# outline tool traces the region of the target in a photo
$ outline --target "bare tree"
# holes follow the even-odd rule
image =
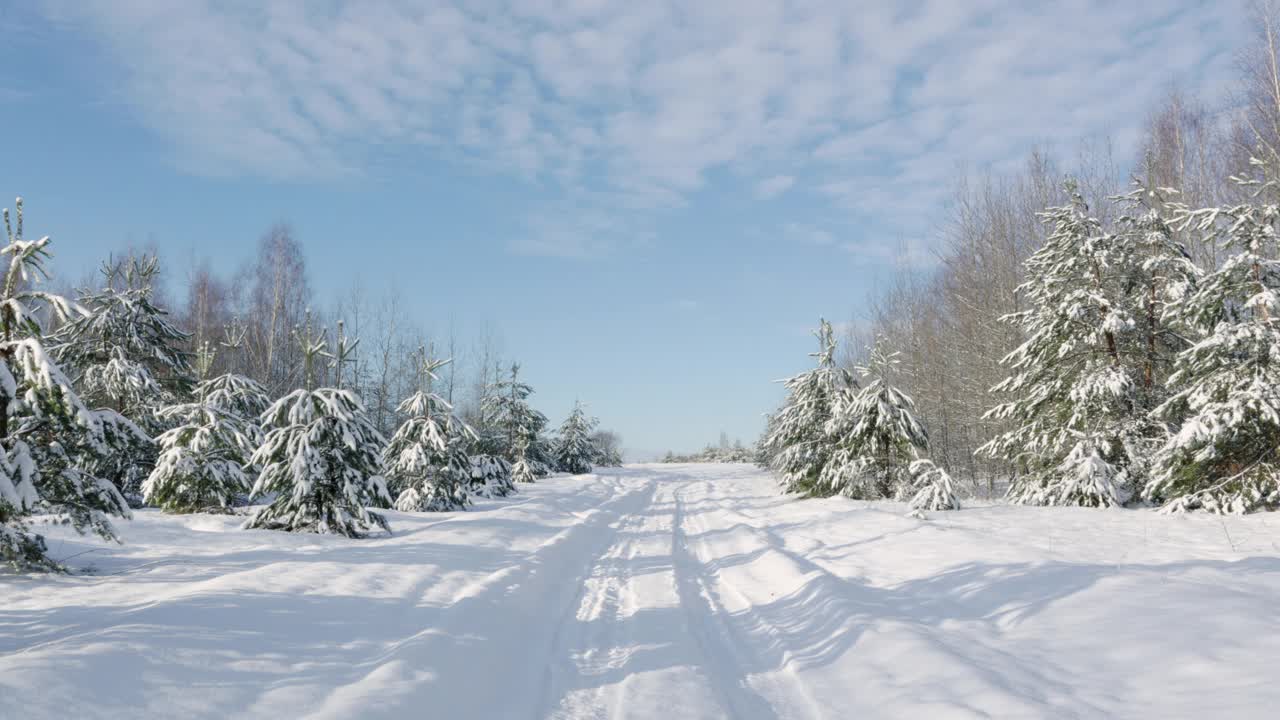
[[[260,240],[251,276],[251,284],[245,316],[249,326],[248,347],[253,376],[265,385],[274,396],[290,390],[298,380],[301,365],[299,352],[290,339],[292,333],[301,323],[311,297],[303,251],[287,224],[273,226]]]
[[[189,349],[193,351],[207,343],[216,343],[224,337],[225,329],[231,324],[234,317],[234,295],[228,283],[216,275],[208,260],[193,263],[188,275],[186,302],[176,314],[179,322],[191,335]],[[215,365],[209,372],[223,372],[227,359],[223,357],[215,357]]]

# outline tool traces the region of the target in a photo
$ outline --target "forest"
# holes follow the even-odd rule
[[[932,263],[903,265],[845,326],[840,349],[830,324],[821,325],[817,369],[788,381],[789,401],[772,416],[762,444],[763,462],[782,472],[786,488],[810,494],[900,498],[914,491],[908,465],[925,456],[969,494],[1035,504],[1109,506],[1152,503],[1173,510],[1199,509],[1235,513],[1280,507],[1280,381],[1276,322],[1280,251],[1276,236],[1280,183],[1280,76],[1273,15],[1257,12],[1254,37],[1236,61],[1238,88],[1223,106],[1210,106],[1174,85],[1150,112],[1132,163],[1117,158],[1109,141],[1087,142],[1069,163],[1034,149],[1022,171],[1010,175],[978,174],[960,180],[938,229]]]
[[[265,502],[247,516],[244,527],[362,536],[375,526],[390,532],[388,521],[372,507],[407,511],[462,511],[476,498],[503,497],[554,472],[585,473],[595,465],[621,465],[620,441],[577,403],[558,429],[530,403],[533,387],[520,376],[520,365],[499,360],[492,339],[483,342],[465,379],[454,360],[455,337],[437,346],[408,324],[394,294],[371,308],[357,288],[326,313],[313,312],[302,247],[285,226],[274,227],[260,239],[257,257],[233,281],[220,278],[205,265],[193,269],[186,298],[171,309],[157,252],[130,252],[105,260],[98,277],[62,294],[41,289],[50,279],[51,238],[25,239],[23,202],[18,198],[14,213],[4,209],[7,261],[0,307],[0,387],[8,412],[0,415],[0,558],[15,570],[62,569],[30,518],[54,519],[111,540],[117,536],[111,518],[129,518],[132,508],[148,506],[175,513],[231,512],[254,501]]]

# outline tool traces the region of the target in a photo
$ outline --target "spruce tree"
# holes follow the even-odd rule
[[[469,491],[472,496],[489,498],[504,497],[516,492],[514,473],[514,466],[504,458],[496,455],[478,455],[471,457],[471,463]]]
[[[598,467],[619,467],[623,465],[622,449],[620,445],[621,439],[617,433],[609,430],[597,430],[591,434],[591,441],[595,451],[595,455],[592,459],[592,464]]]
[[[1156,410],[1156,416],[1172,422],[1174,431],[1155,457],[1152,477],[1144,494],[1171,512],[1199,509],[1225,514],[1280,509],[1280,279],[1279,206],[1255,202],[1186,212],[1180,225],[1207,232],[1232,254],[1170,311],[1201,330],[1204,336],[1179,355],[1169,384],[1176,392]],[[1260,193],[1275,189],[1269,183],[1258,188]]]
[[[934,464],[932,460],[921,458],[910,463],[911,489],[913,494],[909,502],[909,508],[915,515],[927,510],[958,510],[961,506],[955,493],[953,481],[945,469]]]
[[[469,449],[471,464],[471,478],[469,490],[473,496],[492,497],[497,492],[514,492],[514,482],[511,476],[512,465],[504,456],[506,430],[500,426],[496,406],[490,399],[498,390],[498,383],[483,382],[473,429],[476,436]],[[496,365],[493,370],[495,377],[501,377],[502,369]]]
[[[554,449],[556,464],[558,470],[572,474],[585,474],[592,470],[592,461],[597,452],[590,435],[599,421],[587,416],[580,402],[575,402],[573,409],[562,425]]]
[[[774,446],[770,444],[769,439],[777,429],[777,413],[765,413],[765,426],[754,447],[753,461],[756,466],[765,469],[771,468],[774,463],[777,450]]]
[[[243,354],[247,330],[234,320],[225,330],[224,340],[220,343],[226,354],[232,356],[231,368],[240,369],[240,373],[230,371],[213,377],[203,383],[208,403],[253,425],[255,435],[261,435],[260,417],[270,405],[270,398],[265,386],[242,373],[246,366]]]
[[[1157,215],[1124,220],[1119,233],[1108,232],[1090,212],[1073,182],[1067,182],[1070,205],[1048,209],[1040,217],[1051,229],[1045,244],[1026,261],[1027,280],[1021,287],[1030,309],[1006,318],[1022,327],[1026,340],[1003,360],[1013,373],[992,390],[1012,396],[983,417],[1012,422],[1014,427],[980,448],[978,452],[1013,463],[1019,470],[1007,493],[1011,502],[1052,505],[1117,506],[1127,501],[1146,476],[1150,447],[1159,430],[1148,417],[1157,396],[1154,378],[1165,371],[1169,353],[1166,346],[1177,338],[1155,323],[1168,299],[1194,281],[1194,273]]]
[[[472,430],[453,416],[452,407],[432,391],[432,382],[438,378],[434,372],[451,361],[430,359],[425,349],[420,348],[415,362],[418,376],[418,390],[401,403],[396,410],[407,418],[393,436],[382,454],[391,490],[397,494],[396,509],[407,512],[447,511],[464,509],[468,504],[468,487],[471,481],[472,465],[465,446],[476,438]]]
[[[154,283],[159,270],[157,258],[131,258],[123,264],[107,262],[102,269],[106,286],[96,291],[85,291],[79,301],[90,313],[69,319],[53,336],[55,359],[69,369],[85,403],[115,411],[144,431],[136,435],[127,428],[106,431],[115,435],[114,452],[86,459],[94,464],[92,472],[111,479],[124,494],[135,494],[155,463],[157,449],[151,438],[168,428],[158,410],[188,394],[194,381],[189,353],[182,347],[189,336],[174,325],[154,300]]]
[[[527,458],[527,452],[529,445],[528,437],[526,432],[522,432],[517,438],[516,451],[517,460],[511,469],[510,475],[514,482],[521,483],[531,483],[535,482],[535,475],[531,466]]]
[[[17,570],[60,569],[60,564],[48,555],[44,537],[31,531],[28,518],[37,513],[59,516],[81,532],[92,531],[106,539],[115,539],[109,516],[129,517],[129,509],[122,496],[109,480],[93,475],[80,460],[113,452],[103,427],[132,425],[112,411],[91,411],[46,349],[45,317],[67,321],[85,312],[60,296],[36,290],[35,285],[48,278],[43,263],[48,257],[49,237],[27,242],[23,237],[22,200],[16,201],[16,227],[11,225],[8,208],[3,211],[7,242],[1,253],[9,260],[0,289],[0,560]]]
[[[527,434],[529,444],[526,453],[527,459],[537,476],[541,477],[549,474],[554,464],[553,454],[542,436],[548,421],[545,415],[530,406],[528,399],[533,393],[532,387],[519,379],[520,366],[513,363],[506,377],[501,377],[495,382],[484,400],[482,411],[486,419],[484,424],[491,430],[495,453],[511,463],[515,462],[515,447],[517,439],[522,432]]]
[[[171,512],[225,511],[252,487],[251,467],[247,461],[262,440],[258,417],[266,408],[266,391],[255,381],[231,373],[209,378],[215,357],[215,350],[206,342],[198,352],[196,366],[200,380],[195,389],[193,402],[168,406],[159,412],[162,421],[172,422],[175,426],[155,438],[160,450],[156,464],[142,487],[144,500],[149,504]]]
[[[885,353],[881,342],[870,349],[868,365],[857,368],[868,382],[860,389],[848,385],[839,393],[826,426],[826,432],[834,448],[820,475],[818,486],[828,493],[863,499],[904,498],[912,489],[911,463],[928,450],[928,433],[915,416],[913,400],[894,385],[892,376],[899,362],[898,353]]]
[[[312,334],[309,317],[304,330],[294,332],[302,353],[304,386],[275,401],[262,415],[265,437],[249,461],[262,469],[251,494],[256,497],[274,494],[274,501],[259,510],[245,523],[245,527],[362,536],[372,522],[390,533],[390,525],[382,514],[367,510],[367,505],[388,506],[391,502],[381,470],[380,450],[384,442],[369,418],[357,394],[340,387],[313,389],[317,359],[336,357],[326,349],[325,336]],[[342,341],[335,356],[342,358],[347,347]]]
[[[842,391],[856,384],[851,374],[837,365],[835,359],[836,342],[831,324],[822,319],[815,334],[819,344],[819,351],[810,355],[818,361],[814,369],[782,381],[789,392],[788,398],[775,415],[768,435],[763,443],[772,459],[772,468],[780,474],[784,492],[812,495],[826,495],[831,491],[818,482],[834,448],[825,428],[832,415],[832,405]]]

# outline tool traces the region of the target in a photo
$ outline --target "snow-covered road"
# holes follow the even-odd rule
[[[433,515],[390,514],[396,534],[361,540],[238,530],[234,518],[141,512],[121,528],[125,546],[105,546],[52,530],[54,553],[95,574],[48,578],[0,576],[0,718],[127,717],[697,718],[1044,717],[1270,717],[1280,702],[1280,518],[1165,517],[1146,512],[992,506],[913,520],[897,504],[781,498],[769,477],[747,466],[649,465],[539,483],[510,500],[485,502],[471,512]]]

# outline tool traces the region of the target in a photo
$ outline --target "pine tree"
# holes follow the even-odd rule
[[[230,364],[241,372],[227,372],[203,382],[207,402],[223,411],[231,414],[254,426],[256,435],[261,435],[260,418],[270,404],[268,392],[262,384],[243,374],[247,364],[242,356]],[[224,340],[220,343],[225,352],[233,356],[243,353],[247,332],[243,325],[235,321],[224,330]]]
[[[813,495],[829,494],[829,490],[819,484],[819,478],[834,448],[825,428],[832,415],[832,405],[843,390],[856,384],[850,372],[836,365],[835,358],[836,343],[831,325],[823,319],[817,332],[819,351],[810,355],[818,360],[814,369],[782,381],[790,395],[774,417],[772,426],[763,444],[772,457],[772,468],[781,475],[784,491]]]
[[[1128,209],[1118,221],[1120,237],[1128,241],[1127,250],[1136,256],[1125,263],[1130,276],[1125,283],[1137,330],[1137,342],[1131,353],[1138,363],[1137,411],[1148,414],[1168,398],[1167,384],[1177,355],[1190,346],[1187,337],[1202,334],[1200,329],[1183,319],[1182,305],[1201,280],[1203,273],[1194,263],[1184,245],[1175,239],[1175,229],[1165,217],[1186,218],[1187,208],[1182,204],[1168,199],[1177,192],[1166,188],[1152,189],[1136,181],[1130,194],[1114,198]],[[1160,432],[1151,439],[1163,442],[1165,433]]]
[[[617,433],[609,430],[597,430],[591,434],[591,441],[596,453],[590,462],[597,467],[619,467],[623,465],[623,461],[620,437]]]
[[[1156,455],[1151,479],[1144,494],[1171,512],[1199,509],[1226,514],[1280,509],[1280,296],[1280,244],[1277,240],[1280,207],[1273,204],[1246,203],[1224,209],[1214,208],[1186,212],[1181,224],[1206,232],[1233,253],[1186,298],[1169,309],[1205,333],[1204,337],[1178,356],[1170,385],[1177,391],[1155,411],[1156,416],[1173,422],[1176,429]],[[1259,191],[1273,190],[1270,182]]]
[[[206,342],[198,352],[196,365],[200,380],[195,389],[195,402],[167,406],[159,412],[161,420],[176,424],[155,439],[161,450],[156,464],[142,487],[145,502],[171,512],[191,512],[227,509],[251,488],[251,475],[246,471],[247,461],[261,441],[261,430],[256,415],[244,416],[240,412],[256,410],[260,415],[266,403],[265,391],[254,380],[230,374],[209,378],[216,351]]]
[[[95,292],[85,292],[79,301],[90,313],[72,318],[54,334],[52,351],[58,362],[69,368],[85,402],[116,411],[144,431],[136,435],[126,428],[115,434],[113,445],[118,451],[92,459],[94,473],[109,478],[123,493],[135,493],[154,465],[158,449],[150,439],[167,428],[158,411],[189,392],[193,383],[190,355],[182,346],[189,336],[169,321],[167,312],[154,303],[153,285],[159,269],[157,258],[131,258],[123,265],[107,262],[102,269],[106,286]]]
[[[573,409],[560,428],[559,438],[554,448],[557,469],[572,474],[583,474],[591,472],[593,459],[598,452],[591,440],[591,434],[598,423],[594,418],[588,418],[580,402],[575,402]]]
[[[471,457],[471,466],[469,492],[472,496],[490,498],[505,497],[516,492],[514,466],[502,457],[493,455],[479,455]]]
[[[927,510],[937,511],[944,510],[958,510],[961,506],[955,492],[953,482],[946,470],[936,465],[930,459],[917,459],[910,464],[911,488],[914,493],[909,502],[909,508],[915,515]]]
[[[500,377],[493,385],[483,403],[482,412],[494,446],[492,454],[499,455],[510,463],[514,463],[516,440],[522,432],[527,433],[529,444],[526,454],[527,459],[537,476],[541,477],[549,474],[554,463],[554,457],[542,435],[548,421],[545,415],[530,406],[528,399],[533,393],[532,387],[519,379],[519,364],[511,364],[508,377]]]
[[[383,459],[392,490],[397,493],[396,509],[407,512],[450,511],[464,509],[469,503],[467,492],[471,481],[472,465],[466,451],[466,444],[476,439],[472,430],[453,416],[452,407],[432,391],[432,382],[438,378],[434,372],[451,361],[430,359],[425,349],[420,348],[415,362],[419,384],[417,391],[401,403],[396,410],[407,418],[393,436],[383,453]]]
[[[511,470],[510,474],[513,480],[518,483],[531,483],[535,482],[535,475],[531,466],[527,458],[527,452],[529,445],[528,437],[527,433],[522,432],[517,439],[516,450],[516,455],[517,459]]]
[[[24,241],[22,201],[16,200],[16,229],[10,223],[9,210],[3,212],[7,243],[2,252],[9,260],[0,291],[0,559],[15,569],[60,569],[59,563],[48,556],[44,537],[29,530],[28,518],[35,513],[59,515],[81,532],[91,530],[105,539],[115,539],[109,516],[129,517],[129,508],[112,483],[87,471],[76,459],[112,452],[104,426],[131,424],[112,411],[91,411],[46,349],[43,318],[50,316],[65,321],[85,312],[60,296],[35,290],[34,286],[47,277],[43,262],[48,258],[49,237],[34,241]]]
[[[777,451],[775,447],[769,443],[769,438],[775,433],[777,426],[776,413],[765,413],[765,426],[754,447],[753,462],[758,467],[766,469],[773,467]]]
[[[901,499],[912,489],[911,463],[928,450],[928,433],[914,415],[914,404],[911,398],[894,386],[892,376],[899,362],[898,353],[885,353],[881,342],[870,349],[868,366],[857,368],[868,382],[860,390],[848,384],[838,395],[826,427],[826,433],[835,447],[819,478],[818,487],[829,493],[864,499],[892,498]]]
[[[304,386],[274,402],[261,417],[267,434],[249,461],[262,469],[251,495],[258,497],[274,493],[275,499],[249,519],[244,527],[341,534],[359,538],[373,522],[390,533],[390,526],[383,515],[367,510],[368,505],[387,506],[392,502],[381,474],[380,448],[384,443],[356,394],[340,387],[313,389],[316,359],[336,356],[327,351],[323,335],[313,335],[308,318],[305,329],[294,333],[302,353]],[[337,356],[343,358],[345,345],[340,341]]]
[[[1027,280],[1021,287],[1031,308],[1007,318],[1021,326],[1027,340],[1003,360],[1014,372],[992,390],[1013,396],[983,417],[1014,422],[1014,427],[978,449],[981,454],[1005,459],[1022,469],[1007,492],[1011,502],[1053,505],[1115,506],[1126,502],[1145,477],[1150,447],[1159,430],[1147,412],[1157,399],[1155,375],[1165,372],[1170,353],[1164,345],[1177,340],[1154,322],[1166,302],[1194,281],[1194,271],[1157,215],[1125,220],[1119,233],[1108,232],[1090,213],[1073,182],[1066,185],[1072,204],[1048,209],[1040,218],[1052,229],[1044,245],[1026,261]]]

